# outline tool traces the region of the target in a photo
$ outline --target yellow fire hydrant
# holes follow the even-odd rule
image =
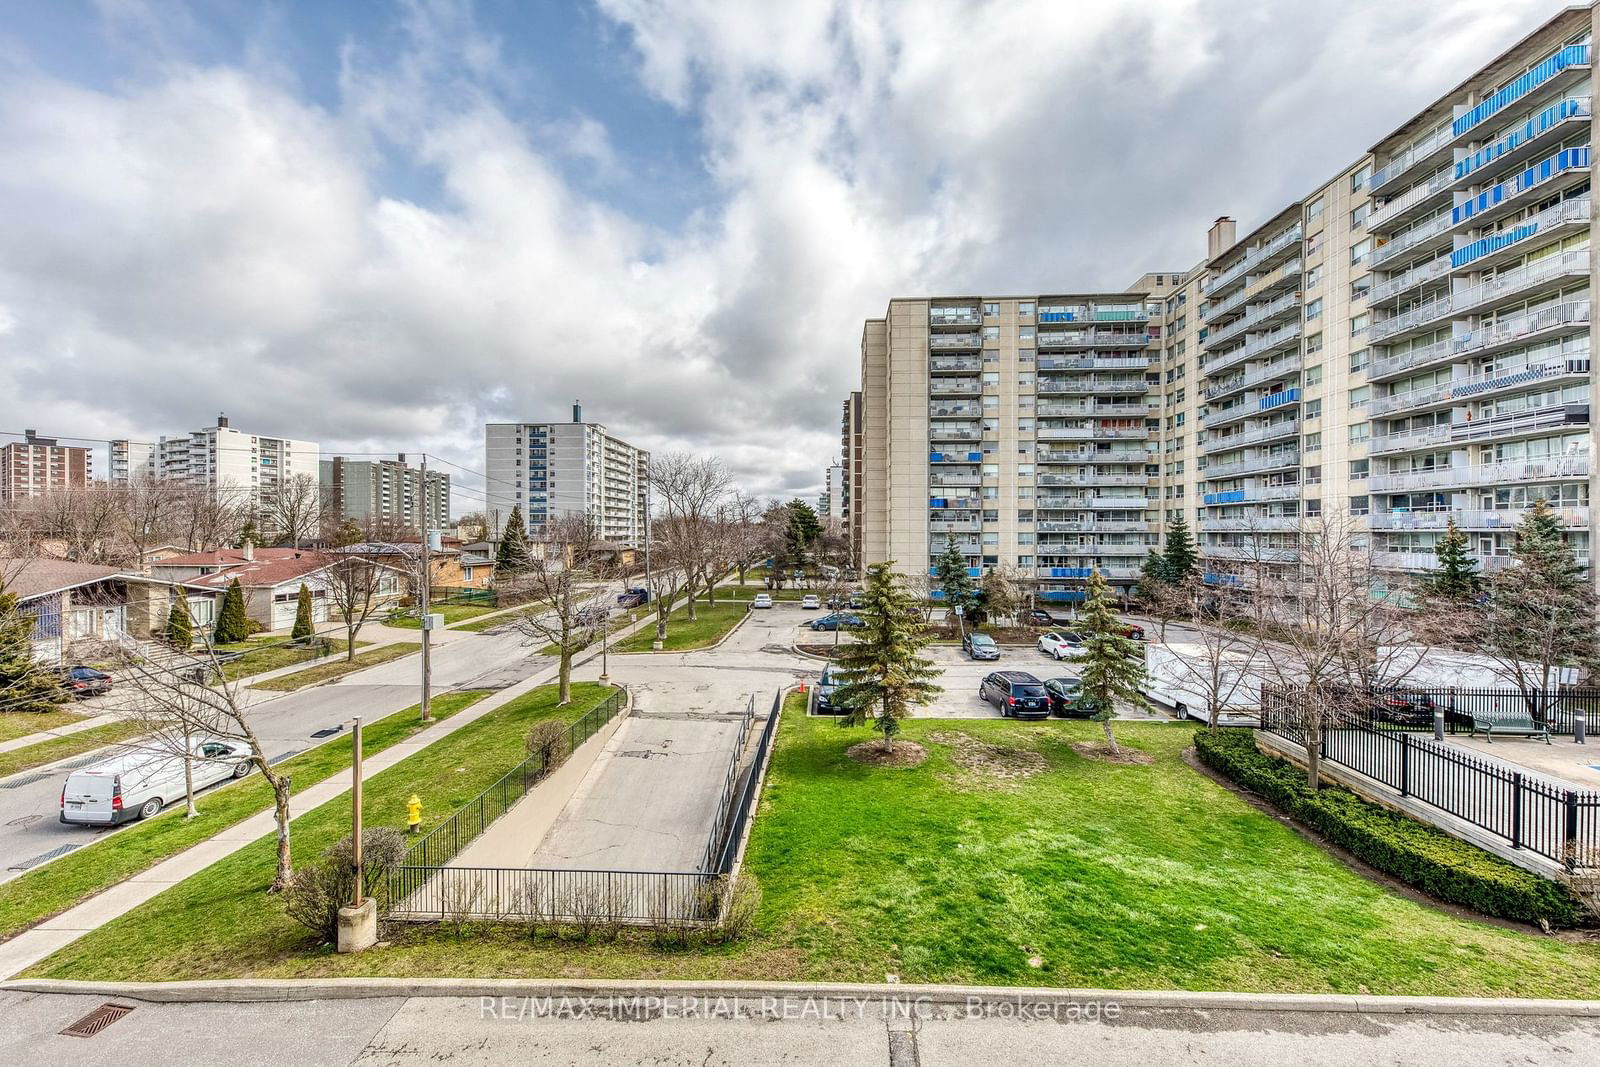
[[[422,799],[414,793],[407,802],[408,815],[407,819],[409,832],[418,832],[420,827],[422,807]]]

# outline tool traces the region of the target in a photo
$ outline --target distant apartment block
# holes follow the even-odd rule
[[[149,471],[155,478],[180,484],[239,494],[263,509],[273,499],[280,485],[301,475],[317,482],[320,476],[320,452],[317,443],[253,434],[232,428],[226,416],[219,416],[215,425],[187,434],[164,436],[155,444]],[[145,458],[142,444],[125,440],[111,442],[112,466],[111,483],[123,484],[138,475]],[[127,461],[119,464],[118,455],[127,456]]]
[[[155,477],[157,462],[157,445],[153,442],[144,442],[122,439],[109,442],[109,460],[108,481],[114,484],[124,484]]]
[[[825,472],[825,488],[819,500],[819,515],[823,518],[843,522],[844,516],[846,493],[844,482],[844,467],[840,464],[835,464],[828,467]]]
[[[425,514],[429,530],[440,530],[449,526],[450,504],[450,477],[445,471],[429,470],[425,480],[419,467],[408,464],[406,456],[402,454],[395,459],[365,460],[336,457],[321,459],[320,480],[329,507],[340,520],[352,519],[364,526],[393,527],[421,531]]]
[[[34,430],[26,430],[22,441],[13,441],[0,448],[0,502],[39,496],[53,491],[85,487],[92,476],[92,451],[85,447],[61,446],[56,439],[38,436]]]
[[[903,571],[926,565],[953,535],[976,572],[1004,563],[1029,573],[1041,595],[1074,599],[1091,567],[1127,589],[1144,552],[1177,515],[1190,519],[1209,567],[1261,551],[1292,565],[1305,520],[1336,510],[1356,520],[1381,563],[1399,573],[1429,569],[1447,521],[1462,527],[1486,572],[1505,565],[1521,515],[1539,497],[1559,510],[1578,558],[1588,563],[1597,379],[1591,366],[1593,7],[1563,10],[1321,183],[1244,234],[1225,216],[1209,229],[1205,259],[1188,271],[1156,273],[1106,293],[996,297],[973,295],[891,300],[885,317],[864,323],[860,401],[846,402],[843,442],[850,467],[853,403],[860,404],[860,484],[851,468],[850,527],[862,537],[864,564],[894,558]]]
[[[493,529],[500,529],[518,506],[530,531],[537,533],[550,520],[570,516],[588,516],[601,538],[622,545],[644,544],[648,503],[649,453],[610,434],[602,424],[583,422],[581,407],[575,403],[570,423],[489,423],[485,432],[488,519]]]
[[[859,566],[862,559],[862,532],[861,510],[856,503],[862,499],[863,432],[862,392],[851,393],[842,405],[841,430],[841,453],[843,473],[843,496],[842,501],[843,517],[852,564]]]

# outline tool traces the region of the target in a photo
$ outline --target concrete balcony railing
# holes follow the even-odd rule
[[[1489,531],[1514,529],[1527,513],[1526,509],[1500,510],[1374,511],[1369,519],[1372,530],[1393,531],[1443,531],[1451,520],[1458,528],[1468,531]],[[1590,524],[1590,508],[1586,506],[1574,506],[1554,511],[1567,529],[1587,529]]]
[[[1435,448],[1443,444],[1448,444],[1452,440],[1450,424],[1444,423],[1413,430],[1371,438],[1368,443],[1368,454],[1372,456],[1408,451],[1425,448]]]
[[[1398,156],[1392,158],[1381,168],[1375,171],[1368,182],[1368,189],[1373,192],[1395,181],[1422,161],[1439,152],[1455,140],[1453,133],[1446,127],[1427,139],[1414,145]]]
[[[1202,343],[1205,347],[1210,348],[1232,339],[1263,322],[1298,308],[1302,302],[1301,292],[1296,291],[1288,293],[1262,304],[1251,307],[1244,316],[1210,333]]]
[[[1455,379],[1444,385],[1372,398],[1367,408],[1373,417],[1489,395],[1504,389],[1521,389],[1532,383],[1562,377],[1587,375],[1590,369],[1590,361],[1585,349],[1584,354],[1550,358],[1500,373],[1490,373]]]
[[[1205,388],[1204,395],[1207,400],[1213,399],[1292,375],[1298,374],[1302,366],[1301,356],[1297,353],[1256,369],[1223,381],[1212,384]]]
[[[929,348],[935,350],[950,349],[976,349],[981,347],[981,335],[978,333],[962,334],[931,334],[929,338]]]
[[[1246,251],[1240,259],[1220,270],[1205,281],[1202,288],[1207,295],[1224,288],[1246,276],[1253,267],[1288,248],[1298,245],[1303,235],[1300,223],[1296,223],[1264,244]]]
[[[1402,274],[1388,278],[1375,284],[1368,290],[1367,299],[1370,306],[1392,298],[1428,282],[1449,275],[1451,268],[1450,256],[1442,255],[1436,259],[1407,271]]]
[[[1443,490],[1588,478],[1591,463],[1589,455],[1573,455],[1544,459],[1441,467],[1424,470],[1375,473],[1368,477],[1367,486],[1369,492],[1404,492],[1424,490]]]
[[[1299,433],[1302,422],[1298,419],[1288,419],[1266,426],[1223,437],[1215,438],[1204,443],[1203,451],[1208,454],[1219,453],[1246,446],[1293,436]]]
[[[1451,211],[1447,209],[1421,222],[1373,250],[1368,261],[1369,269],[1376,269],[1383,263],[1394,259],[1403,253],[1416,248],[1448,232],[1452,227]]]
[[[1208,518],[1200,520],[1199,529],[1203,532],[1241,532],[1246,533],[1265,532],[1297,532],[1300,528],[1302,520],[1297,516],[1257,516],[1236,518]]]
[[[1300,463],[1298,450],[1292,449],[1275,452],[1267,455],[1253,457],[1231,463],[1209,466],[1200,473],[1205,480],[1212,481],[1264,471],[1296,466]]]
[[[1071,330],[1038,331],[1036,338],[1037,348],[1066,347],[1086,347],[1120,349],[1143,349],[1148,347],[1152,339],[1146,331],[1113,331],[1089,329]]]
[[[1303,322],[1294,321],[1253,339],[1239,348],[1228,351],[1202,364],[1201,370],[1203,376],[1212,377],[1223,371],[1255,357],[1293,344],[1303,333]]]

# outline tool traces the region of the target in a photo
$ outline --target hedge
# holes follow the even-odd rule
[[[1251,730],[1201,730],[1194,735],[1197,755],[1209,766],[1313,829],[1366,863],[1442,901],[1467,907],[1487,916],[1553,926],[1577,926],[1585,920],[1585,911],[1564,886],[1514,865],[1438,829],[1365,800],[1342,788],[1325,785],[1314,792],[1307,787],[1305,771],[1284,760],[1257,751]]]

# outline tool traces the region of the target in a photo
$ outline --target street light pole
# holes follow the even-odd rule
[[[362,809],[362,721],[358,715],[354,720],[352,736],[353,750],[352,773],[352,832],[353,896],[352,907],[359,909],[363,903],[362,869],[363,865],[362,842],[363,832]]]
[[[427,460],[424,452],[420,467],[421,489],[421,525],[422,537],[420,549],[419,616],[421,623],[421,671],[420,722],[425,723],[431,722],[431,676],[429,600],[431,581],[431,571],[429,546],[430,526]]]

